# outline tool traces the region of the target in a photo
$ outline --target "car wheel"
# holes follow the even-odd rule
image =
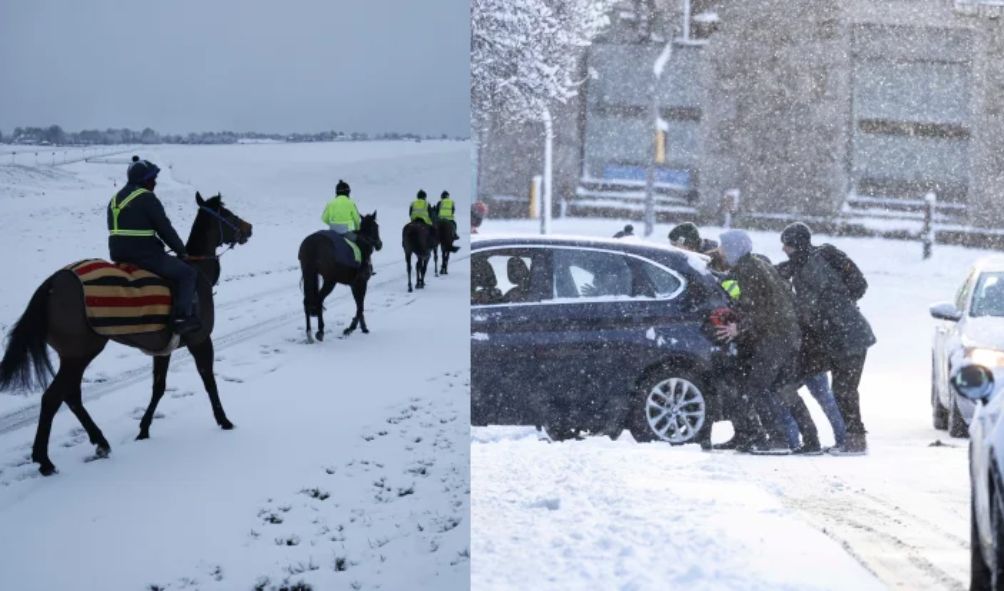
[[[948,426],[948,411],[941,403],[938,394],[938,389],[936,379],[936,374],[934,370],[932,361],[931,397],[932,415],[933,428],[940,430],[945,430]]]
[[[700,381],[689,372],[668,368],[663,368],[654,372],[643,381],[635,406],[630,413],[627,427],[637,442],[664,441],[673,444],[681,444],[699,441],[710,432],[711,424],[708,414],[708,405]]]
[[[948,432],[951,437],[962,438],[968,437],[968,426],[965,422],[958,407],[955,395],[953,393],[951,397],[948,421]]]
[[[970,542],[971,560],[971,589],[991,589],[991,583],[992,575],[983,558],[978,530],[976,523],[975,496],[971,495],[971,538]]]
[[[582,439],[581,434],[582,430],[576,427],[563,424],[559,422],[551,422],[543,425],[542,429],[550,440],[556,442]]]

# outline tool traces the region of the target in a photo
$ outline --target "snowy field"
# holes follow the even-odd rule
[[[40,395],[0,395],[0,528],[6,540],[0,553],[0,589],[38,590],[201,589],[281,589],[302,582],[316,589],[464,589],[469,582],[469,380],[468,315],[456,307],[467,302],[469,280],[467,239],[446,277],[429,279],[428,289],[408,295],[400,236],[409,202],[420,187],[433,196],[448,188],[459,203],[466,203],[470,180],[469,144],[459,142],[373,143],[150,147],[139,153],[162,167],[157,192],[183,239],[195,216],[194,191],[209,196],[221,192],[228,207],[255,226],[251,241],[224,255],[216,302],[216,371],[224,407],[237,429],[225,433],[215,426],[206,396],[187,353],[176,353],[149,440],[137,443],[138,421],[150,397],[150,358],[114,343],[90,366],[84,386],[84,403],[113,446],[109,460],[84,462],[93,450],[72,414],[64,408],[56,417],[49,453],[61,474],[42,479],[28,459]],[[81,258],[106,256],[105,205],[125,177],[127,153],[102,162],[36,167],[0,165],[0,242],[9,259],[0,291],[0,333],[19,317],[38,284],[56,269]],[[311,346],[305,344],[297,252],[301,239],[320,226],[319,216],[339,177],[349,181],[362,214],[377,210],[385,249],[374,256],[377,274],[370,282],[366,314],[371,333],[336,339],[355,311],[348,288],[340,285],[326,302],[330,340]],[[458,207],[459,228],[468,228],[467,207]]]
[[[816,241],[832,242],[855,258],[871,285],[861,304],[877,335],[879,343],[870,350],[861,387],[863,421],[869,432],[869,455],[861,457],[770,457],[701,452],[696,445],[636,444],[626,432],[616,442],[602,437],[554,444],[541,441],[533,428],[484,427],[472,431],[472,588],[479,589],[761,589],[765,590],[968,589],[969,494],[966,440],[954,439],[930,426],[930,348],[934,323],[928,313],[929,304],[952,299],[970,263],[988,252],[936,245],[933,259],[922,262],[920,243],[816,236]],[[625,222],[567,219],[554,221],[553,232],[610,236]],[[480,235],[537,232],[538,223],[487,219]],[[754,232],[755,249],[777,262],[784,259],[777,233]],[[803,390],[825,445],[833,444],[829,426],[815,402]],[[721,442],[732,434],[728,423],[718,423],[712,437]],[[664,244],[670,225],[659,225],[651,239]],[[706,237],[717,239],[718,229],[705,229]]]

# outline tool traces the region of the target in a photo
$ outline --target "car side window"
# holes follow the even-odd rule
[[[553,265],[554,293],[556,299],[578,298],[631,297],[634,276],[625,257],[615,253],[582,249],[560,248],[553,251]]]
[[[970,295],[976,274],[974,270],[966,279],[960,287],[956,297],[956,307],[959,311],[963,311],[966,309],[966,305]]]
[[[519,249],[507,249],[475,253],[472,257],[471,305],[480,305],[524,303],[539,301],[541,292],[539,280],[533,281],[540,274],[539,265],[542,255]]]
[[[653,264],[639,260],[634,260],[631,265],[636,277],[633,292],[635,296],[664,299],[673,296],[679,291],[683,284],[680,278],[667,270]]]

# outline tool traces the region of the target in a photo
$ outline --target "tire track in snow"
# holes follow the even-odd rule
[[[237,344],[280,328],[293,319],[302,317],[303,310],[298,306],[257,321],[251,325],[214,337],[213,342],[217,353]],[[83,389],[83,399],[85,403],[98,400],[108,395],[122,390],[150,378],[153,365],[149,363],[123,372],[114,378]],[[0,416],[0,436],[15,431],[35,423],[39,412],[39,402],[34,403]],[[216,308],[217,312],[242,307],[269,295],[290,290],[290,285],[282,285],[222,304]],[[403,283],[406,279],[406,272],[399,271],[382,280],[370,284],[370,288],[389,285],[396,281]],[[183,348],[176,351],[172,356],[172,367],[191,363],[192,359],[187,350]],[[335,291],[327,301],[339,301],[351,298],[351,292],[346,289]],[[471,254],[466,254],[450,260],[459,261],[468,259]]]

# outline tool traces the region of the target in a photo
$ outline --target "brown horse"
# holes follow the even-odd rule
[[[25,312],[9,334],[6,351],[0,365],[0,390],[25,389],[48,386],[42,396],[39,421],[32,451],[32,460],[39,464],[39,471],[46,476],[57,472],[47,453],[52,421],[61,404],[65,402],[87,432],[90,442],[95,445],[97,458],[110,454],[110,445],[82,404],[81,382],[86,368],[103,350],[110,338],[98,334],[90,327],[85,311],[84,296],[80,281],[72,271],[60,270],[48,278],[35,292]],[[221,269],[217,249],[224,245],[244,244],[251,236],[252,226],[225,208],[219,195],[205,201],[197,192],[196,199],[199,209],[186,246],[190,264],[198,270],[197,291],[202,328],[182,339],[192,356],[207,391],[217,425],[226,430],[234,428],[222,408],[213,371],[213,347],[211,336],[214,320],[213,287],[218,281]],[[165,392],[170,352],[154,357],[154,374],[152,399],[141,421],[138,439],[147,439],[156,406]],[[146,351],[169,351],[178,344],[169,330],[111,338],[117,342]],[[59,357],[59,367],[52,382],[48,383],[53,372],[46,345],[53,347]]]

